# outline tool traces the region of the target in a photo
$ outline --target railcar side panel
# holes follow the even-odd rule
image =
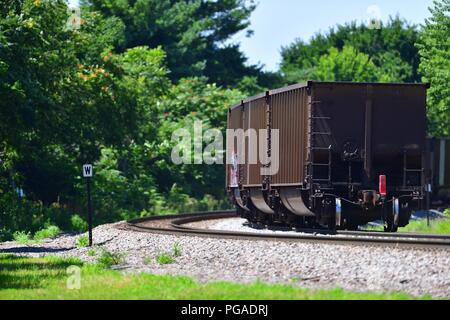
[[[272,129],[279,130],[279,172],[272,177],[271,185],[277,186],[290,185],[301,185],[304,181],[305,177],[304,172],[306,157],[307,142],[308,136],[307,131],[309,115],[308,103],[309,102],[307,88],[305,87],[273,94],[270,99],[272,116]]]

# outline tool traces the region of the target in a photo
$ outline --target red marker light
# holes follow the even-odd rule
[[[379,192],[384,198],[387,194],[386,189],[386,176],[384,175],[380,175],[379,178]]]

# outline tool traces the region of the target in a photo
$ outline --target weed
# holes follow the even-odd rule
[[[89,244],[89,240],[87,236],[80,236],[76,241],[76,245],[78,248],[87,247]]]
[[[104,268],[109,268],[114,265],[117,265],[123,262],[124,258],[123,254],[119,253],[113,253],[108,251],[104,249],[101,254],[98,258],[97,260],[98,264]]]
[[[32,242],[32,238],[29,232],[19,231],[17,231],[13,233],[13,239],[17,242],[21,244],[28,244]]]
[[[174,243],[172,251],[173,257],[180,257],[182,253],[181,247],[179,243],[175,242],[177,243]]]
[[[175,262],[175,260],[173,256],[167,253],[161,253],[157,255],[156,260],[158,263],[163,265],[166,264],[170,264]]]
[[[96,254],[96,249],[92,248],[88,250],[87,253],[88,256],[95,256]]]
[[[150,257],[145,257],[143,261],[144,263],[144,264],[148,265],[151,264],[152,260]]]

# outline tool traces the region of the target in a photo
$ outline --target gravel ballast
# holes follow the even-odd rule
[[[97,248],[95,256],[88,256],[88,248],[77,248],[75,244],[80,235],[63,235],[53,239],[48,239],[39,244],[23,245],[13,242],[0,243],[0,252],[17,254],[35,257],[49,255],[68,256],[76,256],[87,262],[95,262],[102,248],[111,252],[124,254],[124,263],[116,267],[125,272],[146,272],[156,274],[187,275],[201,281],[221,280],[247,283],[259,280],[271,283],[285,283],[310,288],[341,288],[353,291],[370,291],[379,292],[402,291],[416,296],[427,294],[441,298],[450,297],[450,251],[441,249],[409,248],[401,248],[357,245],[344,245],[324,243],[309,243],[257,240],[238,240],[135,232],[118,228],[124,223],[116,223],[96,227],[93,232],[95,244]],[[179,243],[182,253],[173,264],[161,265],[156,262],[156,255],[165,252],[171,252],[175,243]],[[224,221],[220,221],[216,228],[224,228]],[[236,226],[237,221],[229,222]]]

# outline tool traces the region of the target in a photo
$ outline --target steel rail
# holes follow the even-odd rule
[[[310,229],[298,229],[298,234],[267,233],[243,232],[188,227],[188,223],[237,217],[235,211],[219,211],[217,212],[205,212],[199,213],[157,216],[132,220],[128,221],[124,226],[125,229],[136,231],[179,235],[202,236],[220,238],[254,240],[293,241],[319,242],[341,244],[364,245],[403,246],[416,247],[439,248],[450,249],[450,235],[407,233],[386,233],[371,231],[342,231],[332,232],[324,230]]]

